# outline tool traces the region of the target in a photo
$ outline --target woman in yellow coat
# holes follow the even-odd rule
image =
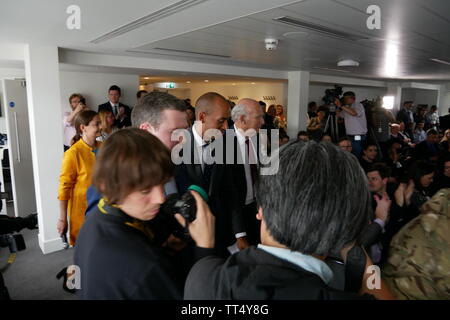
[[[65,152],[60,177],[58,193],[58,199],[60,202],[60,217],[57,224],[58,233],[62,235],[66,233],[69,226],[70,239],[69,244],[74,245],[78,234],[84,221],[87,204],[86,195],[87,190],[91,183],[91,179],[96,159],[94,152],[101,144],[95,140],[100,134],[100,120],[98,115],[95,111],[89,110],[84,110],[76,117],[75,122],[76,135],[73,139],[72,146]]]

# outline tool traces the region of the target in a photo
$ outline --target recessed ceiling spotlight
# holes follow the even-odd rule
[[[237,85],[235,84],[237,83],[232,83],[233,86]]]
[[[190,81],[185,82],[189,84],[192,82]]]
[[[254,85],[257,83],[253,82],[250,84]]]
[[[145,80],[149,80],[151,78],[147,77],[144,77]]]
[[[208,83],[210,81],[208,80],[204,80],[205,83]]]
[[[337,63],[337,66],[340,67],[357,67],[359,66],[359,62],[354,60],[348,59],[346,60],[342,60]]]

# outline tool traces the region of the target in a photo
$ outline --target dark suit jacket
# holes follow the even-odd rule
[[[212,212],[216,218],[216,249],[222,253],[226,252],[226,247],[231,245],[236,241],[235,234],[241,232],[239,224],[239,210],[236,190],[234,189],[235,183],[232,168],[226,164],[225,158],[222,164],[215,164],[212,171],[210,184],[206,186],[204,178],[201,164],[195,164],[195,152],[197,152],[195,144],[192,128],[189,131],[189,146],[184,149],[188,154],[185,159],[189,159],[188,163],[183,162],[177,166],[175,176],[178,192],[181,194],[185,193],[190,185],[199,185],[208,193],[209,199],[208,203]],[[224,137],[223,146],[225,156],[225,148],[226,144]]]
[[[131,126],[131,108],[128,106],[119,102],[119,108],[122,107],[125,109],[125,116],[122,120],[116,119],[115,124],[116,127],[121,128]],[[112,109],[111,103],[109,101],[105,103],[98,106],[98,113],[102,110],[111,111],[114,115],[114,111]]]
[[[411,122],[411,120],[408,113],[405,109],[406,108],[403,108],[398,112],[396,117],[397,121],[402,121],[406,124]]]

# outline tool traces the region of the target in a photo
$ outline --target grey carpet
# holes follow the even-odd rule
[[[73,260],[73,249],[66,250],[44,255],[41,250],[38,243],[38,231],[25,229],[20,232],[24,237],[27,248],[26,250],[18,252],[15,262],[8,268],[4,274],[4,279],[12,300],[76,300],[76,295],[65,292],[62,288],[62,279],[57,280],[56,275],[61,269],[71,264]],[[0,270],[5,266],[9,253],[8,248],[0,248]]]

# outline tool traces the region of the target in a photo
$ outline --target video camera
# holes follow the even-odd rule
[[[334,89],[329,89],[325,90],[325,95],[322,99],[322,100],[325,104],[330,106],[330,112],[335,112],[335,103],[334,105],[335,99],[339,99],[343,92],[343,87],[336,85],[335,84]]]

